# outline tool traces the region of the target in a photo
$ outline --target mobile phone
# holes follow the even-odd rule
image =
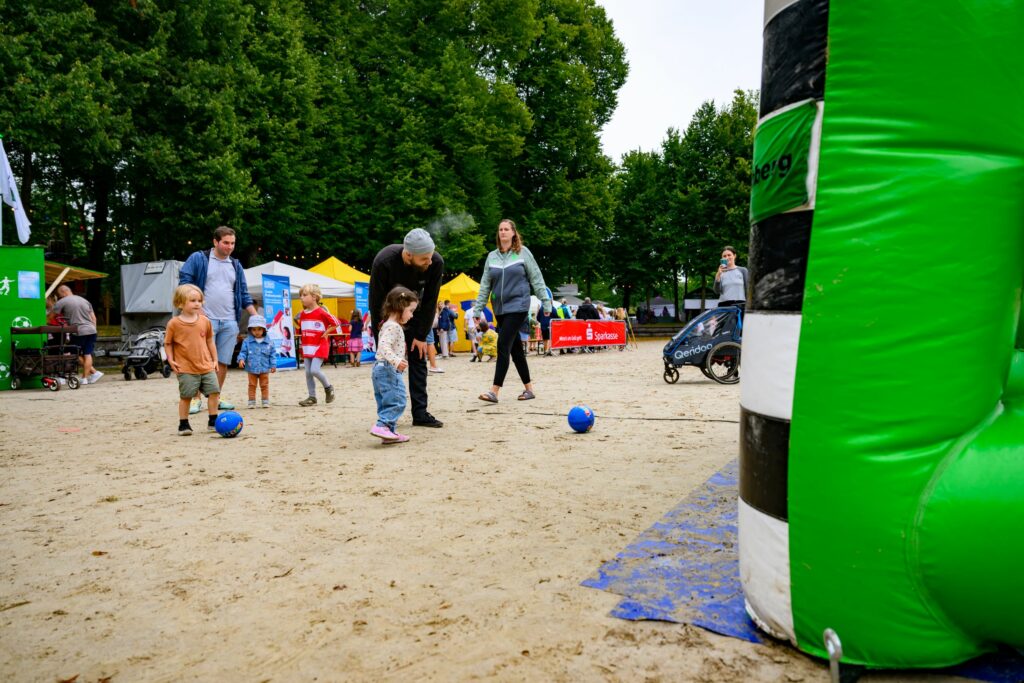
[[[724,258],[720,259],[721,266],[727,266],[728,264],[728,259]]]

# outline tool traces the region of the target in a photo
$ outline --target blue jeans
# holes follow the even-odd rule
[[[237,341],[239,329],[237,321],[233,319],[229,320],[225,320],[211,319],[211,323],[219,364],[227,365],[231,365],[232,357]]]
[[[406,388],[402,376],[390,363],[383,361],[377,361],[372,370],[372,379],[378,415],[377,425],[385,427],[393,431],[395,430],[397,421],[404,411],[406,404]]]

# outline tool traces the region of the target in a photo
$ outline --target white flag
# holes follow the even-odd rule
[[[0,194],[2,201],[11,207],[14,213],[18,236],[22,244],[26,243],[31,235],[30,222],[22,206],[16,183],[1,139],[0,142]]]

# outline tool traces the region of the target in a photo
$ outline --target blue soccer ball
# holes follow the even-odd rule
[[[232,438],[238,435],[242,430],[244,422],[242,416],[238,413],[234,411],[226,411],[220,413],[215,422],[216,431],[223,437],[228,438]]]
[[[585,433],[591,430],[595,421],[595,417],[593,412],[589,407],[582,405],[577,405],[570,410],[568,414],[568,423],[573,430],[579,433]]]

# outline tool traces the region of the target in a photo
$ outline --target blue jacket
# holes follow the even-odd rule
[[[439,315],[439,329],[446,331],[449,331],[455,327],[454,323],[456,316],[448,307],[443,307]]]
[[[192,284],[205,291],[205,285],[211,249],[207,249],[192,253],[179,271],[179,284]],[[240,322],[242,313],[248,306],[253,305],[253,300],[249,294],[243,268],[238,259],[230,257],[235,270],[236,280],[234,290],[234,297],[236,321]]]
[[[262,341],[258,341],[251,333],[243,342],[237,360],[245,362],[245,371],[254,374],[261,374],[268,373],[276,367],[276,355],[274,343],[265,337]]]

